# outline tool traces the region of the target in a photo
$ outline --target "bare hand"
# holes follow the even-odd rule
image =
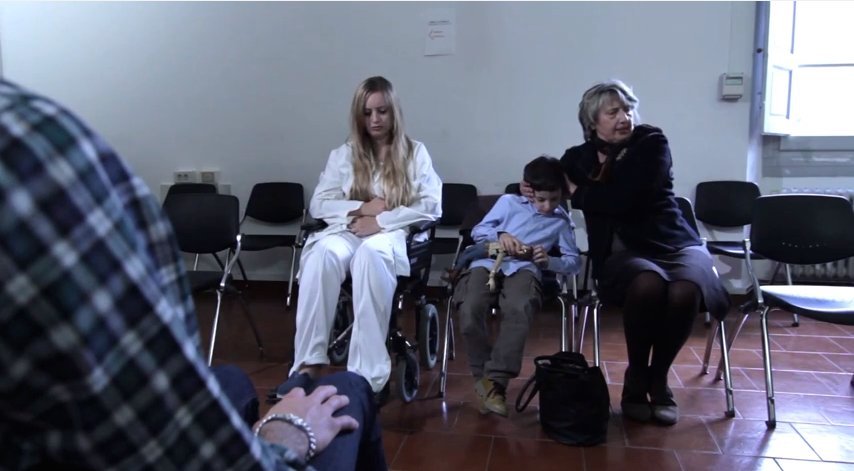
[[[362,204],[359,211],[360,215],[365,216],[376,216],[381,213],[387,210],[386,204],[384,199],[375,197],[371,200]]]
[[[567,188],[569,192],[569,196],[572,196],[576,190],[577,189],[577,185],[572,182],[568,177],[568,176],[564,174],[565,183]]]
[[[529,199],[529,200],[533,200],[534,196],[534,191],[529,183],[523,179],[520,183],[520,191],[521,195]]]
[[[378,224],[375,216],[364,216],[360,217],[357,217],[351,221],[348,226],[348,230],[358,237],[366,237],[374,234],[380,232],[381,228]]]
[[[335,386],[323,385],[315,389],[308,397],[302,388],[294,388],[269,410],[268,414],[294,414],[306,421],[314,434],[317,441],[317,452],[324,450],[336,435],[343,431],[355,430],[360,424],[352,417],[345,415],[333,417],[333,413],[349,404],[349,397],[342,395],[338,395]],[[287,437],[293,437],[290,443],[278,443],[294,450],[307,450],[307,443],[302,432],[288,424],[276,421],[267,424],[261,430],[261,437],[275,442],[288,441]],[[277,433],[277,427],[287,427],[283,433]],[[278,437],[284,437],[280,440],[274,440]]]
[[[523,243],[511,234],[504,232],[499,237],[499,242],[506,253],[511,256],[518,257],[523,257],[527,254],[530,254],[530,249]]]
[[[541,268],[547,268],[549,261],[549,257],[546,250],[543,246],[538,245],[533,247],[532,261]]]

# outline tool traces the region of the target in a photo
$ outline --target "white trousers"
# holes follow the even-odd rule
[[[391,238],[388,234],[378,233],[363,239],[348,232],[327,235],[314,243],[302,261],[296,318],[295,359],[292,374],[304,365],[330,364],[327,352],[341,286],[349,270],[351,274],[354,320],[349,349],[347,369],[366,378],[375,392],[380,391],[388,381],[391,371],[391,361],[386,348],[386,342],[394,294],[397,284]]]

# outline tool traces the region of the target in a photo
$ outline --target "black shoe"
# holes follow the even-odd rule
[[[649,382],[648,373],[647,369],[637,369],[627,368],[624,377],[624,385],[622,394],[621,405],[623,416],[632,420],[640,422],[646,422],[650,420],[652,416],[652,410],[647,394]]]
[[[664,425],[673,425],[677,423],[679,418],[679,413],[678,406],[674,400],[672,390],[666,385],[666,377],[664,381],[656,381],[652,383],[650,394],[652,409],[652,417],[655,421]]]

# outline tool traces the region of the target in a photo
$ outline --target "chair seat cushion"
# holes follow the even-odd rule
[[[278,247],[291,247],[295,244],[296,236],[292,235],[262,235],[244,234],[241,239],[241,251],[259,251],[266,250]]]
[[[854,287],[834,286],[786,285],[762,286],[761,290],[766,304],[819,320],[837,324],[854,325]]]
[[[741,241],[708,241],[706,246],[710,253],[716,255],[727,256],[735,258],[744,259],[745,257],[743,245]],[[751,252],[751,259],[756,260],[761,260],[765,258],[757,254],[755,252]]]

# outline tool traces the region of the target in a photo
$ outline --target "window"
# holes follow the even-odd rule
[[[767,18],[764,108],[763,132],[767,134],[802,136],[854,136],[854,46],[854,28],[849,27],[854,19],[854,1],[773,1],[760,3],[760,13]]]

